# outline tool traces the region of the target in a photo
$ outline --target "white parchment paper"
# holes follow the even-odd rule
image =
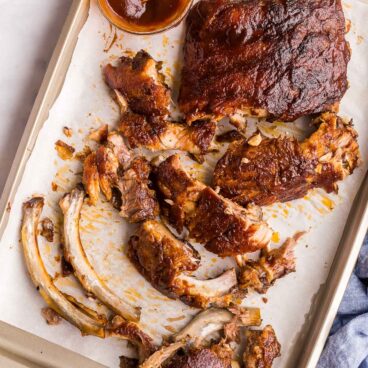
[[[47,204],[43,214],[54,220],[60,235],[60,211],[57,204],[60,197],[80,180],[81,165],[78,160],[63,161],[57,155],[53,145],[59,138],[81,151],[85,145],[93,146],[86,138],[88,132],[107,122],[112,129],[118,121],[119,113],[102,78],[101,67],[108,62],[113,62],[123,54],[129,55],[143,48],[155,58],[164,62],[163,69],[169,84],[176,92],[178,86],[184,30],[183,24],[163,34],[139,37],[116,30],[117,39],[109,51],[104,51],[115,31],[102,16],[93,0],[88,20],[81,32],[62,91],[39,135],[14,201],[11,205],[11,216],[0,245],[0,318],[4,321],[88,357],[109,367],[118,367],[118,355],[134,353],[123,342],[111,339],[102,340],[94,337],[82,337],[78,330],[65,322],[53,327],[47,325],[39,313],[44,303],[29,279],[25,268],[19,236],[23,202],[36,194],[45,196]],[[266,299],[253,295],[244,301],[244,305],[261,307],[264,324],[273,324],[282,346],[282,357],[276,361],[275,367],[293,367],[294,358],[300,348],[299,339],[303,334],[312,309],[319,309],[314,304],[315,296],[325,281],[338,244],[354,197],[367,169],[368,107],[368,1],[364,0],[343,1],[345,13],[352,26],[348,36],[353,53],[349,68],[350,87],[341,105],[341,115],[353,118],[358,133],[364,164],[342,184],[338,195],[329,195],[319,190],[312,191],[307,197],[290,203],[273,205],[263,211],[274,230],[273,242],[276,247],[296,231],[308,230],[297,249],[297,272],[276,283],[266,295]],[[108,204],[101,201],[95,209],[84,205],[82,220],[82,238],[91,262],[112,289],[143,308],[141,327],[157,341],[181,328],[197,311],[177,301],[170,300],[151,287],[138,273],[125,257],[124,250],[133,228],[127,225]],[[59,287],[97,309],[102,308],[86,297],[73,277],[60,278],[59,245],[60,240],[57,236],[52,244],[40,238],[42,255],[50,274],[54,276]],[[221,260],[197,246],[204,260],[198,276],[213,276],[233,264],[233,260]],[[305,133],[305,123],[268,125],[262,121],[259,126],[265,134],[274,135],[287,131],[301,138]],[[191,161],[185,163],[192,174],[205,179],[220,155],[207,155],[208,162],[202,167]],[[68,138],[61,133],[64,126],[72,128],[73,136]]]

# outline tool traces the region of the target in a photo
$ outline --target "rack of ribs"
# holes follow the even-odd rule
[[[267,0],[262,1],[254,0],[245,1],[227,0],[202,0],[193,7],[187,19],[187,29],[179,104],[180,109],[186,116],[189,124],[193,121],[214,116],[220,118],[240,111],[249,116],[264,117],[286,121],[292,121],[301,116],[329,111],[337,111],[340,101],[348,88],[347,75],[347,66],[351,55],[349,46],[345,38],[345,21],[341,1],[313,0],[309,1]]]

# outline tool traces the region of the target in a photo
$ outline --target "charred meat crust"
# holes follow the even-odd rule
[[[250,368],[271,368],[273,363],[274,359],[280,356],[281,345],[278,341],[272,326],[268,325],[262,330],[246,330],[246,340],[245,351],[243,357],[243,362],[245,367]]]
[[[360,155],[356,132],[350,123],[345,123],[333,113],[324,113],[313,121],[318,127],[316,132],[302,142],[298,142],[294,137],[264,138],[258,146],[252,146],[244,140],[233,143],[217,164],[214,173],[213,185],[220,188],[220,193],[241,205],[245,206],[250,203],[254,203],[258,205],[268,205],[278,202],[285,202],[305,196],[310,189],[317,188],[322,188],[328,192],[337,191],[337,181],[342,180],[353,172],[360,162]]]
[[[139,115],[131,112],[127,112],[122,115],[119,127],[119,131],[127,140],[131,148],[138,148],[143,147],[153,151],[176,149],[188,152],[194,154],[204,154],[209,150],[214,139],[216,128],[215,122],[211,121],[198,121],[190,127],[185,124],[165,120],[160,117]]]
[[[205,185],[192,179],[182,168],[178,156],[171,156],[160,164],[154,171],[154,181],[158,190],[158,194],[162,212],[179,234],[181,233],[186,225],[186,213],[194,211],[201,192],[205,187]]]
[[[173,287],[175,278],[181,273],[185,271],[194,271],[199,268],[200,260],[200,256],[191,246],[176,239],[169,233],[167,229],[155,221],[146,221],[131,238],[129,242],[128,254],[129,258],[142,275],[160,290],[166,290],[169,294],[174,295]]]
[[[179,106],[190,122],[208,115],[228,115],[239,109],[253,116],[276,118],[285,121],[292,121],[301,116],[327,111],[335,111],[348,86],[347,77],[347,65],[350,59],[350,50],[345,38],[345,21],[341,1],[314,0],[310,1],[267,0],[261,2],[257,0],[243,1],[213,0],[203,0],[193,7],[187,19],[187,32],[184,50],[184,66],[182,72],[182,82],[179,98]]]
[[[223,307],[235,302],[237,302],[245,293],[237,288],[237,277],[235,269],[231,269],[226,271],[222,274],[215,278],[206,280],[200,280],[189,275],[199,267],[200,259],[199,255],[189,244],[185,243],[174,237],[168,229],[160,222],[151,220],[145,222],[137,229],[136,234],[131,237],[129,242],[128,253],[129,258],[143,276],[156,288],[163,293],[171,298],[177,298],[189,305],[201,308],[206,308],[212,305]]]
[[[209,250],[223,257],[255,251],[267,245],[270,240],[271,232],[266,223],[262,221],[262,213],[260,209],[254,206],[247,209],[241,207],[217,194],[214,190],[191,178],[181,166],[178,156],[172,156],[158,166],[155,175],[155,183],[158,188],[162,212],[179,233],[187,226],[190,237],[203,244]]]
[[[259,230],[259,222],[250,225],[247,210],[238,207],[232,208],[234,206],[216,194],[212,189],[207,187],[200,194],[195,212],[188,226],[189,231],[191,236],[198,242],[205,245],[206,249],[221,256],[231,256],[231,255],[257,251],[260,246],[258,242],[253,240]],[[262,246],[266,245],[262,242]]]
[[[127,138],[130,147],[133,148],[152,146],[159,144],[159,136],[165,132],[166,128],[166,122],[159,118],[153,116],[149,117],[131,112],[126,112],[121,117],[119,126],[119,130],[125,138]]]
[[[109,64],[104,69],[105,81],[110,88],[118,90],[127,100],[132,111],[136,113],[145,115],[164,116],[168,115],[170,100],[170,92],[163,80],[163,76],[159,74],[160,67],[160,63],[156,62],[146,51],[140,50],[133,59],[128,57],[121,57],[119,65],[115,67]]]
[[[296,269],[296,259],[294,249],[298,241],[304,234],[303,232],[299,232],[292,237],[287,239],[281,247],[270,250],[266,249],[262,249],[258,260],[247,260],[244,264],[240,265],[239,280],[240,288],[249,290],[250,288],[261,294],[266,293],[269,288],[279,279],[295,271]]]

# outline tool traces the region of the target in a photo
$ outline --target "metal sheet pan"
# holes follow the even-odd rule
[[[300,344],[300,351],[295,352],[299,357],[298,368],[315,367],[333,321],[358,255],[366,231],[368,227],[368,177],[366,177],[356,197],[337,252],[324,288],[320,292],[318,305],[318,312],[311,310],[305,331],[304,342]],[[5,229],[9,215],[7,210],[8,204],[12,202],[23,174],[24,168],[31,153],[38,134],[48,115],[49,110],[60,92],[78,36],[79,32],[88,16],[89,0],[74,0],[68,16],[28,121],[5,187],[0,203],[0,239]],[[0,365],[8,367],[63,367],[68,366],[101,367],[101,365],[40,338],[4,323],[0,321]]]

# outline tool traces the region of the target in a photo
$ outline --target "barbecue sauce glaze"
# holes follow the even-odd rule
[[[157,30],[165,28],[170,25],[184,12],[188,5],[189,0],[106,0],[112,11],[125,23],[129,24],[130,28],[140,32]]]

